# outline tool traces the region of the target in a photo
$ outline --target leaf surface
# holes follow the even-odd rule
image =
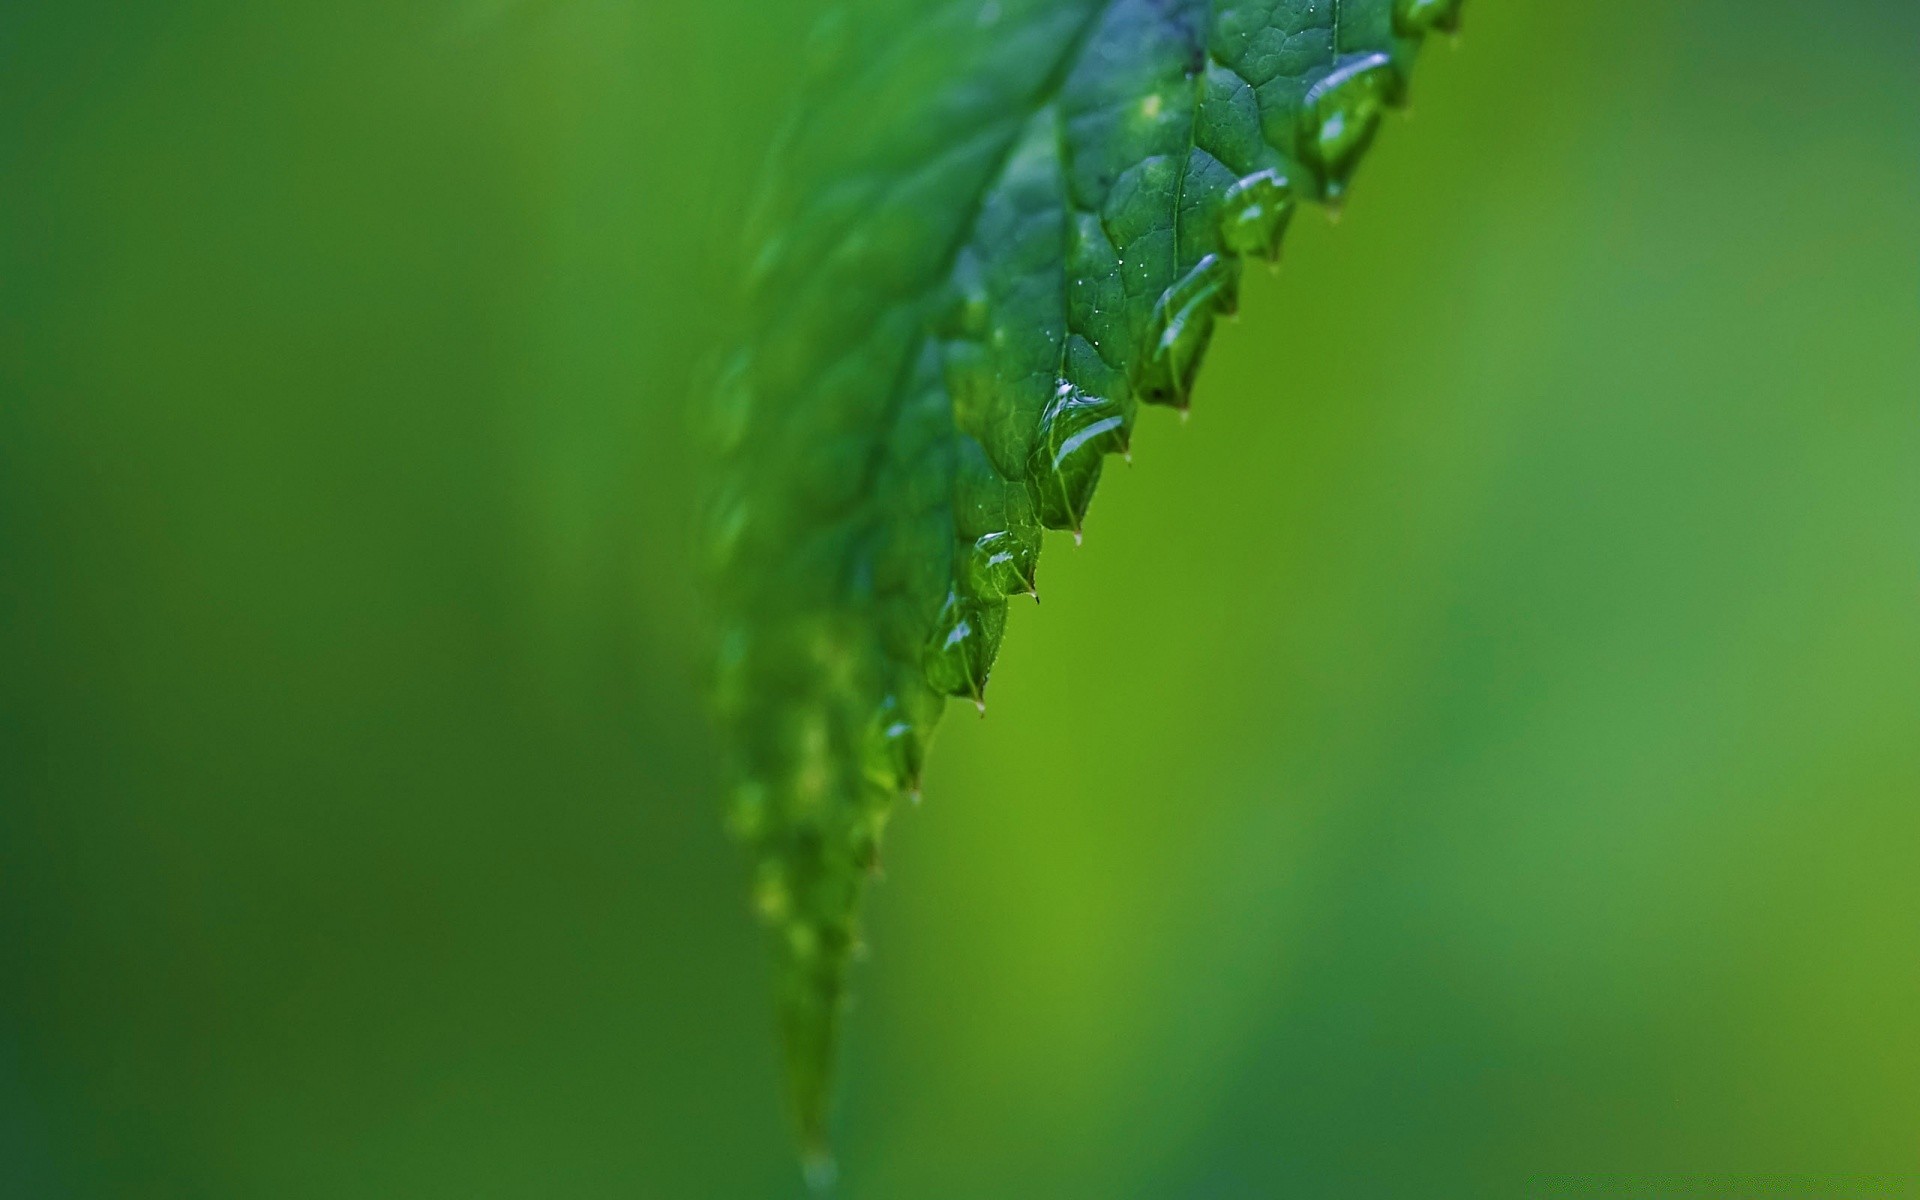
[[[724,370],[709,416],[723,467],[706,538],[725,611],[715,695],[734,761],[729,823],[753,851],[755,904],[776,948],[779,1009],[794,1108],[808,1148],[824,1153],[831,1078],[866,884],[878,872],[883,831],[901,796],[917,795],[929,741],[948,697],[982,701],[1012,597],[1034,592],[1044,528],[1080,532],[1107,456],[1127,450],[1141,404],[1186,407],[1217,317],[1234,311],[1243,260],[1274,258],[1297,203],[1338,203],[1428,31],[1455,25],[1460,0],[994,0],[926,4],[873,0],[825,22],[804,52],[810,81],[776,154],[750,229],[748,337]]]

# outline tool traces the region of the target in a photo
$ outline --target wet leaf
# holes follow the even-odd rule
[[[1421,38],[1457,25],[1459,0],[970,0],[930,5],[874,0],[827,19],[803,53],[808,76],[751,221],[749,333],[716,387],[709,426],[724,467],[710,507],[708,548],[726,613],[715,693],[733,757],[732,827],[753,851],[755,908],[770,929],[793,1105],[809,1152],[824,1156],[831,1077],[867,883],[878,871],[883,830],[902,796],[917,796],[929,741],[948,697],[983,703],[1011,597],[1035,591],[1042,528],[1081,531],[1107,457],[1128,448],[1140,404],[1188,406],[1217,316],[1234,310],[1244,258],[1273,259],[1297,204],[1342,197],[1386,110],[1400,103]]]

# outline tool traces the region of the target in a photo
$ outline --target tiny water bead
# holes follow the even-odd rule
[[[931,727],[931,720],[916,721],[896,694],[888,694],[869,725],[864,752],[864,775],[869,782],[892,794],[916,791],[919,787],[925,759],[926,739],[923,731]]]
[[[1344,194],[1354,168],[1372,141],[1386,108],[1399,103],[1404,91],[1400,72],[1386,52],[1354,55],[1338,63],[1306,92],[1301,111],[1303,143],[1307,155],[1322,171],[1325,197],[1332,201]]]
[[[1403,37],[1418,37],[1435,30],[1450,33],[1457,32],[1464,0],[1396,0],[1393,15],[1395,30]]]
[[[1289,180],[1277,170],[1269,169],[1238,180],[1225,194],[1220,219],[1221,243],[1229,253],[1243,257],[1255,257],[1268,261],[1278,261],[1282,240],[1296,208],[1293,189]]]
[[[1006,609],[1005,600],[979,600],[950,591],[924,655],[924,668],[928,685],[939,694],[981,701],[1004,628]]]
[[[1116,401],[1082,391],[1069,383],[1062,383],[1042,418],[1039,435],[1028,463],[1028,476],[1041,522],[1049,528],[1079,531],[1100,476],[1105,454],[1125,450],[1128,430],[1125,410]]]
[[[1234,312],[1237,307],[1238,267],[1231,260],[1209,253],[1161,297],[1155,308],[1151,348],[1138,385],[1141,398],[1148,403],[1167,404],[1184,410],[1189,404],[1192,386],[1213,331],[1215,315]]]
[[[989,598],[1036,593],[1036,579],[1040,545],[1037,526],[1031,532],[1008,530],[989,533],[976,540],[968,550],[966,565],[966,581],[972,594]]]

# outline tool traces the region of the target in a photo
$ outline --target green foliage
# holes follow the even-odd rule
[[[899,797],[917,794],[929,740],[948,697],[982,703],[1012,597],[1035,592],[1043,529],[1081,531],[1107,457],[1128,450],[1141,404],[1187,408],[1217,317],[1234,312],[1244,259],[1274,259],[1298,202],[1338,203],[1387,110],[1402,101],[1409,66],[1425,33],[1455,26],[1458,0],[971,0],[934,6],[873,4],[823,24],[806,53],[812,81],[782,142],[751,229],[750,335],[718,386],[711,432],[727,467],[712,504],[708,545],[727,605],[716,697],[737,759],[730,823],[755,854],[755,904],[772,933],[793,1101],[809,1150],[823,1154],[831,1072],[866,882],[879,871],[882,832]]]

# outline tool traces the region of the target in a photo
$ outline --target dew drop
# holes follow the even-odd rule
[[[865,743],[864,773],[868,779],[892,796],[919,789],[924,760],[925,742],[918,725],[913,721],[896,695],[888,695],[882,702],[870,723]]]
[[[1348,58],[1337,66],[1306,92],[1302,107],[1303,138],[1308,155],[1323,172],[1327,199],[1336,199],[1344,193],[1354,168],[1374,137],[1385,109],[1399,101],[1403,91],[1401,77],[1388,54],[1375,53]]]
[[[977,539],[968,552],[966,568],[968,585],[973,594],[985,597],[1002,597],[1035,592],[1039,549],[1038,529],[1034,529],[1029,537],[1022,531],[1001,531],[988,533]]]
[[[1150,350],[1138,384],[1141,398],[1149,403],[1167,404],[1184,410],[1189,405],[1192,386],[1212,335],[1215,315],[1237,308],[1237,266],[1219,255],[1208,255],[1162,295],[1155,308]]]
[[[1270,262],[1278,260],[1282,239],[1295,209],[1294,190],[1286,177],[1271,169],[1238,180],[1225,194],[1221,216],[1221,239],[1228,252],[1244,257],[1257,257]]]
[[[950,591],[925,650],[924,669],[929,685],[941,695],[967,697],[978,701],[983,695],[1004,628],[1005,600],[979,600]]]
[[[1049,528],[1078,531],[1099,479],[1105,454],[1125,448],[1128,438],[1127,418],[1120,404],[1103,397],[1090,394],[1064,382],[1042,417],[1041,427],[1028,464],[1028,477],[1042,523]]]

